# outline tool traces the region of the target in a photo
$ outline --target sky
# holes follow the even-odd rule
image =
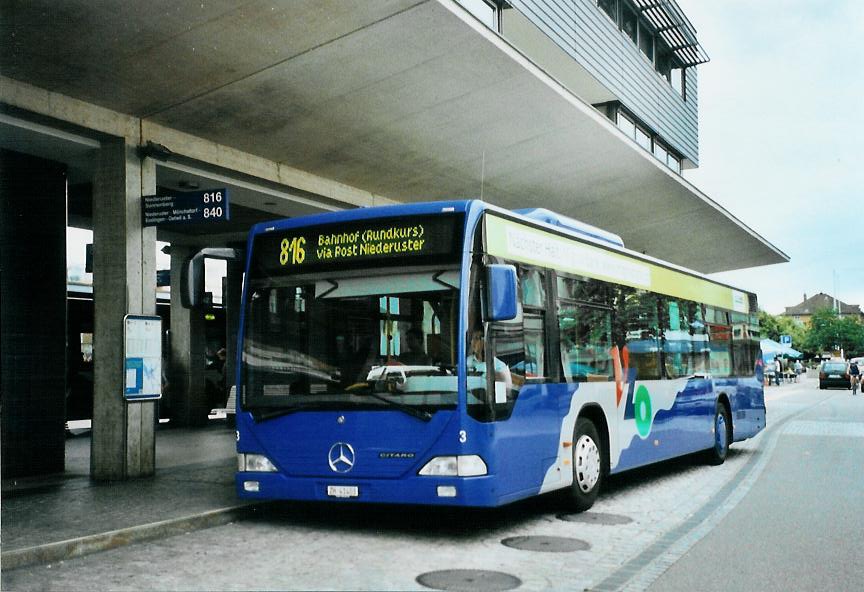
[[[864,51],[860,41],[864,36],[864,2],[849,0],[814,2],[810,0],[677,0],[697,32],[697,38],[712,60],[698,67],[698,89],[700,136],[699,169],[685,171],[685,178],[792,259],[787,263],[711,275],[717,279],[756,293],[762,309],[776,315],[821,291],[849,304],[864,305]]]

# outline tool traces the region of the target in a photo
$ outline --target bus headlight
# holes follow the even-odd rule
[[[486,475],[488,471],[485,463],[481,457],[477,455],[461,455],[459,456],[440,456],[432,459],[419,471],[419,475],[426,476],[458,476],[462,477]]]
[[[240,453],[238,456],[238,471],[243,472],[275,472],[278,470],[266,456],[259,454],[250,454]]]

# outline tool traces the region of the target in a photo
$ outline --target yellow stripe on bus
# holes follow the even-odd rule
[[[516,222],[490,215],[486,217],[487,248],[490,255],[623,285],[745,313],[750,310],[746,293],[696,277],[574,240],[563,237]]]

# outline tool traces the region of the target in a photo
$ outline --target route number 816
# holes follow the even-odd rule
[[[280,253],[280,265],[288,265],[289,259],[292,265],[297,264],[301,264],[305,259],[305,250],[304,246],[306,242],[305,237],[296,237],[290,240],[286,238],[282,239]]]

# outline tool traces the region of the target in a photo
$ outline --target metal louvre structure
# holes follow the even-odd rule
[[[667,44],[683,67],[691,67],[708,62],[710,58],[698,42],[695,29],[674,0],[632,0],[635,6]]]

